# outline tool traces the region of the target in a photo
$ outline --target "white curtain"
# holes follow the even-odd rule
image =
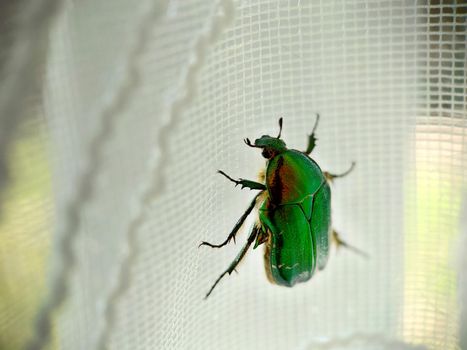
[[[7,29],[2,36],[0,114],[0,229],[3,290],[0,294],[0,347],[37,349],[467,349],[467,67],[467,3],[458,1],[257,1],[229,0],[209,1],[103,0],[63,1],[42,0],[35,2],[20,1],[1,10]],[[251,250],[237,272],[224,278],[207,300],[202,299],[216,278],[227,268],[243,244],[256,213],[248,221],[234,243],[217,250],[197,246],[203,239],[217,244],[224,240],[255,194],[237,188],[216,173],[219,168],[236,178],[255,179],[265,163],[259,152],[246,146],[242,139],[277,133],[279,116],[284,118],[283,138],[291,148],[304,149],[318,112],[322,116],[317,131],[318,143],[313,156],[323,169],[341,173],[355,160],[355,171],[332,185],[333,225],[345,240],[370,254],[369,260],[334,246],[327,267],[308,282],[289,289],[269,284],[264,273],[262,247]]]

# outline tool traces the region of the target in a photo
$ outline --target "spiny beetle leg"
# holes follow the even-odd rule
[[[231,239],[233,239],[235,243],[235,236],[238,231],[247,217],[251,212],[255,206],[257,198],[264,192],[260,191],[254,198],[245,212],[239,219],[230,233],[227,238],[223,243],[217,245],[209,243],[210,242],[203,241],[199,246],[205,245],[209,246],[213,248],[220,248],[229,243]]]
[[[333,229],[332,234],[332,238],[338,250],[340,247],[344,247],[365,258],[369,258],[369,255],[365,252],[349,244],[340,238],[338,232]]]
[[[206,293],[205,299],[207,299],[221,279],[227,274],[231,274],[235,270],[237,266],[244,257],[245,256],[247,251],[253,242],[254,242],[259,231],[258,227],[254,226],[254,227],[245,245],[241,250],[237,256],[227,269],[219,276],[207,294]]]
[[[349,169],[343,173],[339,174],[333,174],[326,171],[325,170],[324,175],[327,180],[327,181],[331,182],[336,178],[340,178],[344,177],[350,173],[354,168],[356,163],[353,161]]]
[[[222,170],[218,170],[218,173],[222,174],[224,176],[231,181],[235,183],[235,186],[240,185],[241,185],[241,189],[245,188],[245,187],[250,189],[251,190],[265,190],[266,186],[260,183],[254,181],[242,179],[236,180],[232,178],[224,172]]]
[[[307,151],[303,152],[309,155],[313,150],[316,144],[317,137],[316,139],[315,134],[315,133],[319,120],[320,116],[318,113],[317,115],[314,127],[313,126],[312,132],[309,136],[307,149],[305,150]]]

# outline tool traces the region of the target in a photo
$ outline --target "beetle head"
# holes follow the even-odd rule
[[[266,159],[270,159],[283,152],[287,149],[284,141],[280,139],[282,128],[282,118],[280,118],[279,123],[280,129],[278,137],[272,137],[268,135],[264,135],[259,138],[255,140],[254,144],[247,138],[245,142],[248,146],[262,149],[262,154]]]

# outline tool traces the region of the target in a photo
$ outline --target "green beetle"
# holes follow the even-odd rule
[[[235,180],[219,169],[219,173],[241,187],[260,191],[255,197],[244,214],[240,218],[225,241],[217,245],[206,242],[199,244],[219,248],[234,240],[237,232],[256,205],[259,210],[259,215],[245,245],[230,266],[220,275],[206,295],[206,299],[225,274],[231,274],[242,259],[251,245],[255,242],[254,248],[263,243],[267,244],[264,256],[265,269],[269,280],[275,284],[291,287],[297,283],[308,281],[313,275],[316,269],[322,270],[326,265],[329,252],[329,239],[331,234],[336,244],[350,248],[359,253],[364,254],[340,239],[336,231],[331,229],[331,196],[329,183],[335,178],[344,176],[351,172],[355,163],[345,173],[337,174],[322,171],[315,161],[309,157],[316,144],[315,132],[319,119],[318,114],[312,133],[309,137],[307,150],[303,152],[287,148],[285,143],[280,137],[282,129],[282,118],[279,119],[279,135],[275,137],[264,135],[252,144],[248,138],[244,140],[248,146],[262,149],[262,154],[267,160],[264,183],[243,179]]]

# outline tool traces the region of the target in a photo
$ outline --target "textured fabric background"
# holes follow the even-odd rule
[[[49,11],[31,4],[8,8],[19,20],[9,27],[1,63],[0,111],[18,111],[0,116],[2,134],[1,170],[0,251],[5,292],[0,295],[0,347],[37,349],[467,349],[466,209],[467,205],[467,3],[459,1],[189,1],[40,1]],[[222,242],[255,194],[235,187],[215,173],[218,168],[235,177],[255,179],[265,162],[258,151],[245,146],[242,139],[277,133],[277,118],[284,117],[283,138],[291,148],[304,149],[317,112],[321,114],[315,158],[325,171],[342,172],[355,160],[355,172],[332,185],[334,225],[344,239],[370,254],[366,260],[346,250],[332,251],[328,266],[309,282],[289,289],[269,284],[263,271],[262,247],[250,252],[235,274],[224,278],[207,301],[202,299],[214,281],[234,258],[248,235],[240,232],[236,243],[219,250],[197,247],[201,241]],[[39,89],[24,89],[20,99],[9,98],[16,79],[7,79],[12,67],[39,78]],[[248,231],[255,215],[243,227]]]

